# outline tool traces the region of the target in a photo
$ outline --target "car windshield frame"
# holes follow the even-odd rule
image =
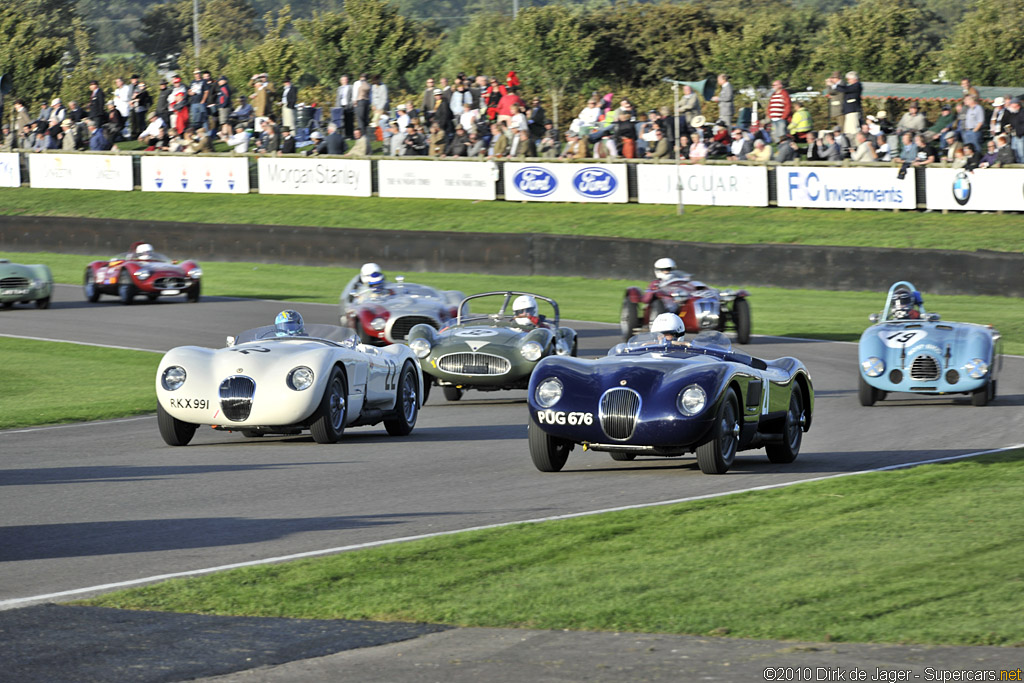
[[[340,346],[355,347],[358,343],[358,335],[353,328],[334,325],[318,324],[304,325],[304,334],[289,335],[282,332],[274,325],[267,325],[243,331],[236,337],[234,345],[257,341],[263,342],[270,341],[288,341],[292,340],[307,341],[317,341]]]
[[[173,263],[172,259],[161,253],[157,252],[147,252],[143,253],[127,252],[114,257],[110,261],[129,261],[140,262],[163,263]]]

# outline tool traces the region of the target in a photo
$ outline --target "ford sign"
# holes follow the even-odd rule
[[[591,166],[578,171],[573,177],[573,186],[580,195],[590,198],[602,198],[613,194],[617,188],[618,182],[614,175],[601,167]]]
[[[542,167],[534,166],[529,166],[521,169],[513,176],[513,183],[516,189],[526,195],[533,197],[545,197],[552,194],[557,189],[557,180],[553,175]]]

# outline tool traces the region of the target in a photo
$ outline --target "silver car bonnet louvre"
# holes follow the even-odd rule
[[[221,408],[224,415],[229,421],[238,422],[245,421],[250,416],[255,388],[255,382],[248,376],[235,375],[222,381],[219,388],[219,393],[221,401]]]
[[[26,277],[15,276],[13,277],[7,277],[0,279],[0,287],[5,289],[9,288],[14,289],[27,288],[29,285],[29,281]]]
[[[457,352],[440,357],[437,362],[439,369],[447,373],[478,376],[504,375],[511,370],[511,363],[508,359],[498,356],[489,354],[465,352]]]
[[[438,329],[438,324],[434,319],[428,316],[418,315],[402,315],[390,320],[388,324],[389,328],[389,336],[392,341],[404,341],[412,327],[418,324],[425,324],[429,325],[435,329]]]
[[[641,399],[638,393],[632,389],[616,387],[608,390],[602,395],[599,405],[599,419],[602,429],[608,437],[617,440],[625,440],[631,437],[635,429],[641,405]]]

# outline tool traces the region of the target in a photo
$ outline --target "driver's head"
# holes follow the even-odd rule
[[[378,290],[384,286],[385,278],[380,266],[375,263],[365,263],[360,270],[360,281],[365,285]]]
[[[135,252],[138,257],[142,258],[146,258],[152,255],[153,249],[153,245],[146,243],[142,243],[137,246]]]
[[[655,318],[650,327],[650,332],[658,334],[658,341],[674,341],[681,340],[685,333],[685,326],[681,318],[677,315],[673,313],[662,313]]]
[[[280,312],[275,318],[276,336],[295,336],[304,334],[304,326],[302,316],[295,310],[287,309]]]
[[[533,324],[537,317],[537,304],[535,298],[529,295],[519,295],[513,303],[514,318],[517,323],[525,325]]]
[[[909,316],[914,304],[914,298],[911,292],[905,289],[900,289],[893,293],[891,301],[891,316],[896,319],[903,319]]]
[[[670,258],[659,258],[654,265],[655,278],[663,282],[668,279],[677,268],[676,262]]]

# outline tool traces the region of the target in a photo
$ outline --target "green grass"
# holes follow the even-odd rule
[[[84,603],[109,607],[239,615],[420,621],[472,626],[702,634],[755,638],[967,645],[1024,645],[1024,621],[1020,617],[1020,596],[1024,579],[1024,549],[1018,541],[1024,514],[1018,495],[1024,483],[1024,452],[1019,451],[946,464],[860,476],[682,504],[466,533],[273,566],[252,567],[109,594]]]
[[[683,217],[676,216],[676,206],[627,204],[580,204],[493,202],[446,200],[315,197],[300,196],[220,195],[213,201],[187,201],[179,194],[0,188],[0,214],[134,219],[221,224],[228,216],[238,223],[343,227],[388,230],[431,230],[466,232],[522,232],[747,244],[768,243],[966,250],[1024,251],[1024,232],[1018,215],[860,211],[688,206]]]
[[[66,343],[32,341],[0,337],[0,356],[3,360],[0,376],[0,429],[78,421],[106,419],[153,412],[155,408],[154,378],[161,355],[146,352],[117,350]]]
[[[869,324],[868,314],[880,311],[884,303],[884,292],[838,292],[757,287],[749,288],[754,334],[761,334],[855,341]],[[488,276],[464,274],[408,273],[410,281],[471,293],[509,288],[541,293],[558,301],[562,316],[568,319],[617,323],[623,292],[628,285],[645,285],[642,281],[603,280],[533,276]],[[243,263],[203,262],[205,295],[231,296],[336,303],[343,286],[356,273],[355,269]],[[924,292],[928,310],[940,313],[946,320],[993,324],[1005,338],[1004,352],[1024,354],[1024,309],[1015,299],[999,297],[931,296]],[[41,262],[50,265],[57,282],[80,284],[85,266],[90,260],[110,257],[39,253],[0,252],[0,257],[20,262]],[[739,285],[743,283],[718,283],[724,285]]]

